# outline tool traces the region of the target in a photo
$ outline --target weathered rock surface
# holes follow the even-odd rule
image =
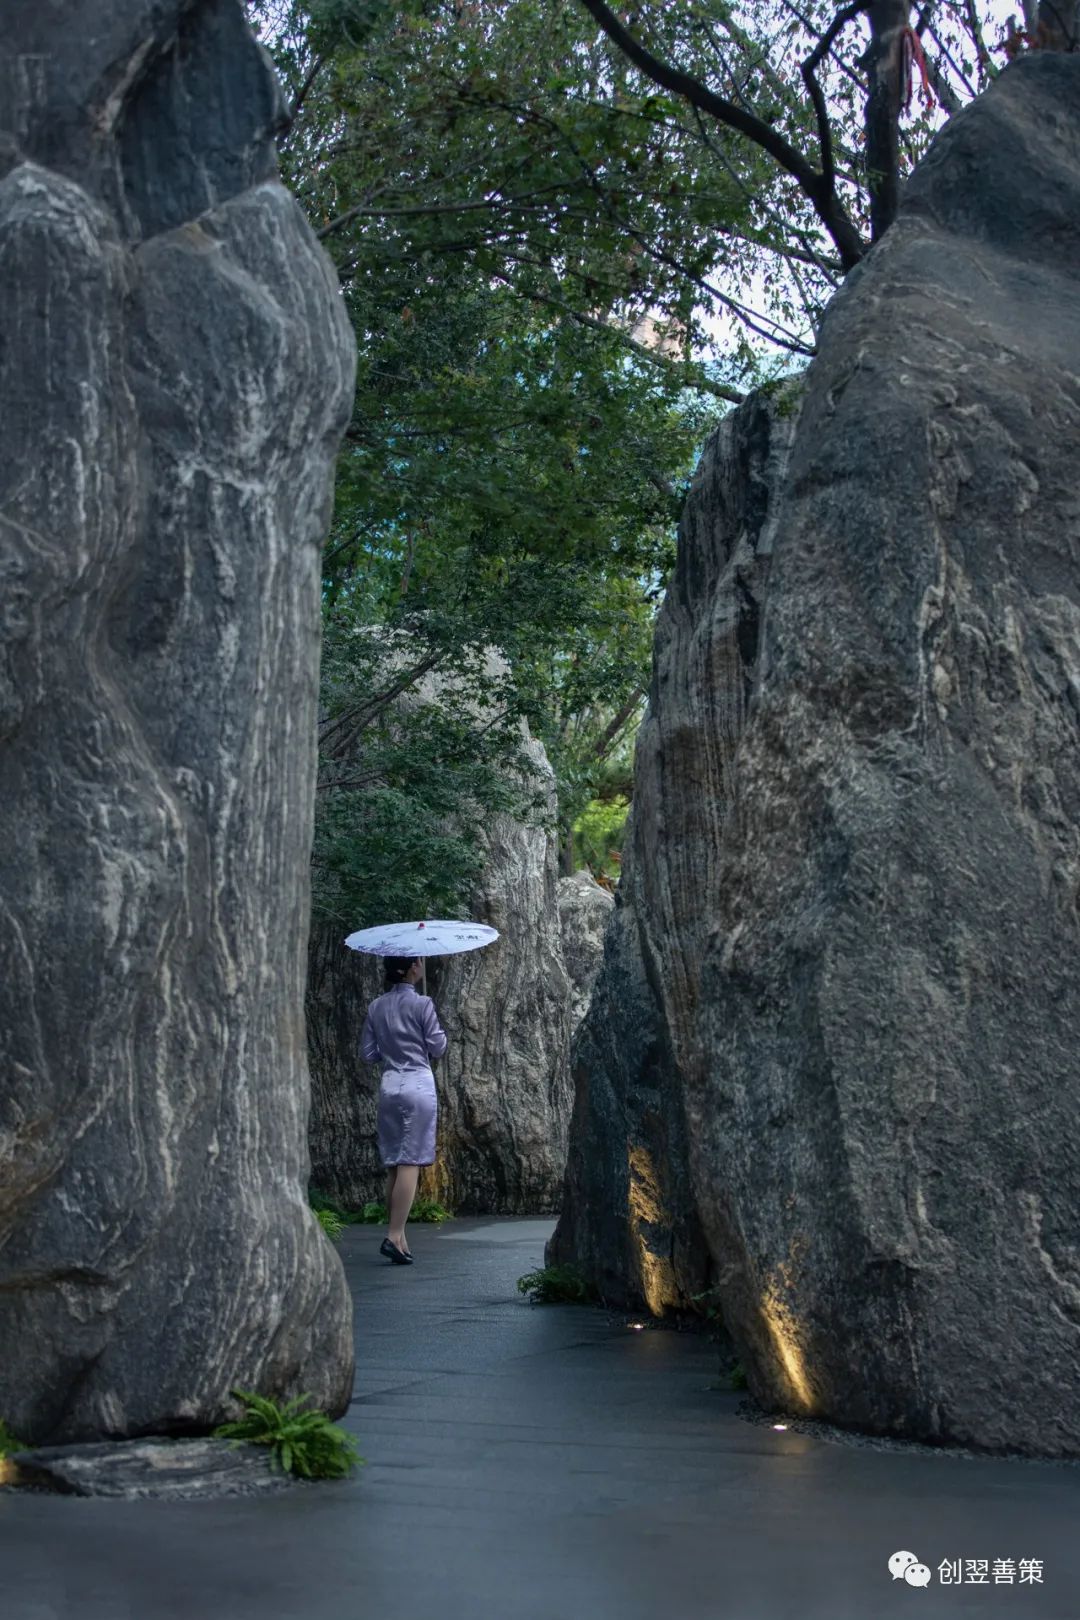
[[[650,695],[636,750],[634,800],[603,965],[571,1057],[576,1089],[565,1195],[550,1257],[580,1263],[612,1303],[645,1304],[655,1312],[687,1307],[712,1284],[712,1268],[690,1179],[686,1095],[699,1081],[701,1054],[696,1038],[700,967],[715,909],[720,835],[732,801],[734,747],[745,718],[748,694],[747,661],[753,662],[775,524],[776,490],[786,466],[797,415],[790,398],[770,402],[760,397],[727,418],[706,447],[684,511],[676,570],[659,618]]]
[[[1080,1099],[1076,1088],[1080,1027],[1080,495],[1080,59],[1039,52],[1009,67],[990,92],[949,125],[909,184],[899,220],[829,309],[776,514],[761,647],[742,658],[750,708],[732,725],[733,675],[714,682],[714,768],[705,764],[682,867],[642,904],[643,878],[631,890],[644,947],[626,946],[627,969],[670,998],[652,1028],[665,1051],[656,1104],[686,1130],[668,1171],[706,1231],[723,1312],[763,1400],[878,1432],[1054,1455],[1080,1451],[1075,1365],[1080,1339]],[[582,1081],[561,1247],[604,1259],[631,1286],[617,1231],[601,1231],[589,1161],[622,1157],[627,1088],[604,971],[585,1029],[594,1055]],[[667,799],[671,752],[699,711],[690,691],[661,715],[663,750],[639,761],[634,856],[650,849],[640,827]],[[689,531],[679,569],[709,613],[710,553]],[[694,670],[693,607],[674,653],[657,648],[675,687]],[[700,983],[676,1003],[680,959],[704,950]],[[696,926],[686,896],[704,890]]]
[[[428,964],[428,987],[450,1040],[447,1055],[433,1066],[439,1097],[438,1160],[422,1177],[421,1192],[460,1213],[525,1214],[557,1209],[565,1160],[571,1097],[568,1060],[572,995],[562,955],[556,851],[550,833],[498,813],[488,828],[486,865],[469,916],[498,928],[502,938],[489,948]],[[318,923],[310,942],[307,1012],[312,1080],[311,1154],[313,1183],[348,1208],[383,1196],[384,1176],[374,1136],[379,1069],[359,1060],[360,1037],[368,1002],[382,990],[381,965],[344,948],[342,927]],[[535,773],[554,801],[554,777],[540,743],[527,745]]]
[[[331,270],[295,204],[274,179],[279,93],[236,0],[61,0],[47,7],[15,0],[0,41],[0,1092],[0,1352],[5,1420],[35,1443],[190,1429],[219,1419],[236,1384],[277,1396],[310,1391],[331,1411],[344,1406],[351,1381],[350,1309],[340,1264],[306,1208],[308,1090],[302,1004],[315,748],[321,538],[328,515],[332,459],[351,402],[352,341]]]
[[[81,1497],[197,1499],[280,1491],[295,1481],[272,1467],[270,1449],[208,1438],[193,1440],[148,1439],[128,1442],[49,1447],[16,1455],[14,1484]]]
[[[571,986],[571,1032],[575,1033],[587,1010],[603,957],[605,931],[614,906],[613,895],[596,881],[588,870],[579,871],[558,881],[558,901],[563,955]]]

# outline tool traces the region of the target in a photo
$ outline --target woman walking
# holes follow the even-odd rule
[[[437,1109],[435,1083],[429,1062],[445,1053],[448,1043],[431,1000],[415,991],[423,969],[420,958],[384,958],[385,992],[370,1005],[362,1033],[361,1052],[364,1061],[383,1063],[377,1111],[377,1134],[380,1156],[387,1169],[388,1232],[380,1251],[396,1265],[413,1264],[404,1228],[416,1194],[420,1168],[434,1162]]]

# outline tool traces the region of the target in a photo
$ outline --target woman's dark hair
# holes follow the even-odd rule
[[[403,982],[407,973],[418,957],[387,957],[382,960],[384,964],[385,986],[387,991],[395,985]]]

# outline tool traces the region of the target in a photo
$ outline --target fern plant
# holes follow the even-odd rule
[[[562,1264],[543,1267],[520,1278],[517,1283],[518,1291],[538,1304],[553,1303],[588,1303],[595,1299],[595,1290],[576,1268],[568,1264]]]
[[[242,1444],[264,1445],[271,1449],[271,1465],[306,1478],[344,1478],[364,1462],[353,1437],[312,1406],[313,1396],[303,1395],[282,1406],[253,1392],[234,1390],[233,1395],[246,1408],[243,1417],[215,1428],[214,1436]]]
[[[327,1236],[332,1242],[337,1242],[344,1229],[344,1223],[340,1215],[333,1208],[312,1206],[315,1215]]]

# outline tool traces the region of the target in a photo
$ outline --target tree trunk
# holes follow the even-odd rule
[[[862,60],[867,72],[868,90],[865,118],[867,180],[870,199],[872,242],[879,240],[896,216],[900,196],[899,147],[899,121],[904,90],[903,35],[909,25],[910,7],[908,0],[873,0],[868,10],[872,40]]]
[[[1080,49],[1080,0],[1040,0],[1038,7],[1038,22],[1036,37],[1040,49],[1074,52]]]

